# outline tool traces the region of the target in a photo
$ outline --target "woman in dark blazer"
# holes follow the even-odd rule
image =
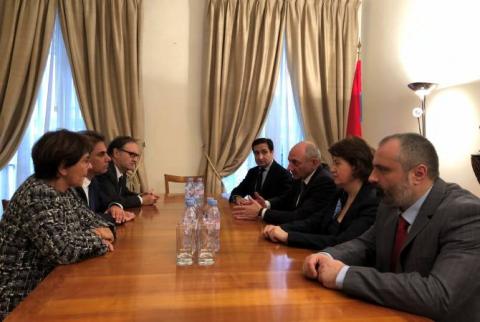
[[[352,137],[341,140],[330,147],[329,151],[333,159],[331,170],[335,183],[339,189],[333,201],[325,209],[322,214],[315,214],[303,220],[295,221],[278,226],[268,225],[263,230],[264,237],[274,242],[283,242],[290,246],[314,249],[320,249],[350,240],[360,235],[370,227],[374,222],[379,201],[376,188],[367,181],[372,168],[373,151],[363,139]]]

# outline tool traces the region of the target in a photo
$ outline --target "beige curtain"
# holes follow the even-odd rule
[[[210,0],[208,5],[207,30],[207,77],[204,106],[202,116],[204,150],[208,161],[206,169],[206,191],[210,194],[219,194],[222,190],[221,180],[218,176],[225,176],[237,169],[250,151],[251,142],[256,138],[265,119],[273,94],[279,66],[284,25],[284,0]]]
[[[300,107],[306,138],[313,141],[319,146],[324,158],[329,159],[328,147],[332,144],[345,136],[349,104],[356,60],[356,50],[358,39],[358,18],[357,14],[361,1],[357,0],[286,0],[286,24],[287,54],[293,87]]]
[[[144,116],[141,92],[141,67],[140,54],[141,44],[142,0],[59,0],[59,11],[64,38],[72,66],[74,81],[82,112],[88,129],[92,129],[104,134],[109,141],[119,135],[130,135],[144,142]],[[139,171],[142,188],[146,189],[146,180],[142,161]]]
[[[55,16],[55,11],[57,0],[0,0],[0,7],[0,135],[0,168],[4,167],[16,151],[25,130],[28,125],[34,102],[42,77],[50,45]]]

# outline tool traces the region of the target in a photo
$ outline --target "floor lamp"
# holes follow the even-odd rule
[[[412,115],[417,119],[418,123],[419,131],[422,136],[426,137],[426,96],[438,85],[434,83],[422,82],[415,82],[408,84],[409,88],[414,91],[416,95],[420,98],[421,102],[421,107],[417,107],[412,110]]]

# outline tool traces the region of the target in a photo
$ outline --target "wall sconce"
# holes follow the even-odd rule
[[[412,111],[412,115],[417,119],[418,123],[419,131],[422,136],[426,137],[426,96],[438,85],[434,83],[422,82],[415,82],[408,84],[409,88],[414,91],[416,95],[420,98],[421,102],[421,107],[415,107]]]

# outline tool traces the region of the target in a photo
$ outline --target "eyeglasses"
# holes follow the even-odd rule
[[[128,154],[132,159],[137,159],[135,158],[139,159],[141,155],[137,153],[133,152],[120,148],[119,150],[120,150]]]

